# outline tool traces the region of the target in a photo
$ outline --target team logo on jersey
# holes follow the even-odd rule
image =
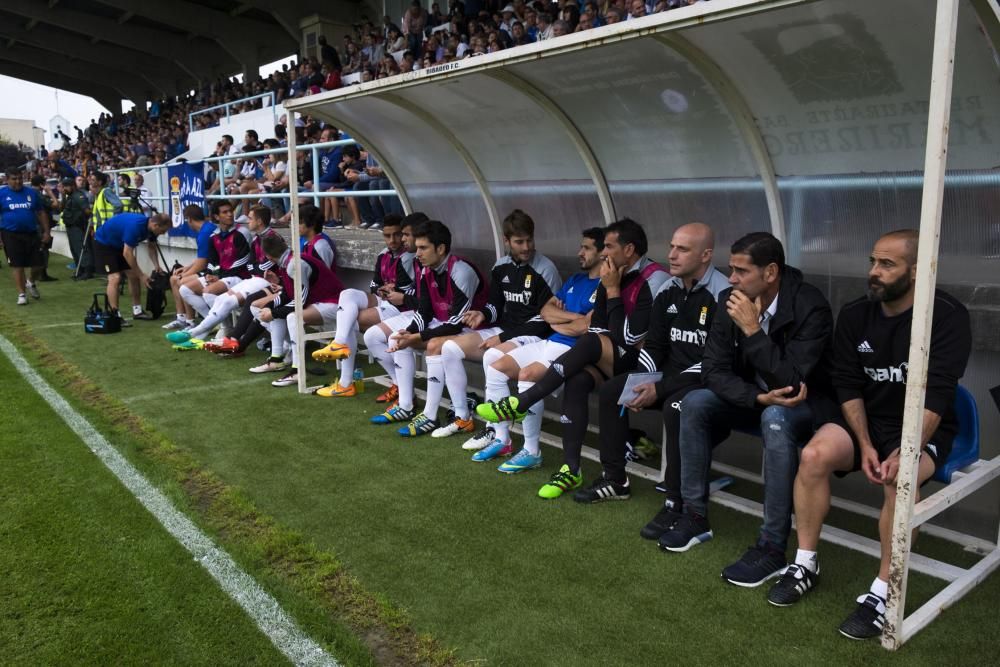
[[[699,325],[705,325],[707,321],[708,310],[709,310],[707,306],[702,306],[699,317]]]
[[[672,304],[668,307],[667,311],[667,314],[677,314],[678,310],[676,304]]]
[[[591,304],[595,303],[596,299],[597,292],[596,288],[592,293],[589,299],[589,301]]]
[[[908,362],[904,362],[899,366],[891,366],[887,368],[876,368],[864,367],[864,371],[873,381],[880,382],[901,383],[905,384],[907,380],[908,370]]]
[[[870,345],[866,339],[857,347],[857,352],[870,353],[874,353],[874,349]]]
[[[501,282],[504,283],[510,283],[510,280],[508,276],[504,276]]]
[[[532,276],[533,275],[529,274],[525,276],[524,287],[525,289],[529,289],[531,285],[532,280]]]
[[[572,294],[574,291],[574,287],[571,286],[568,290],[567,294]]]
[[[707,331],[703,330],[683,330],[672,326],[670,336],[671,342],[679,342],[695,344],[703,347],[707,338]]]

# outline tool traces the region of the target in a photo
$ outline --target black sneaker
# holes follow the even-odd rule
[[[661,549],[673,552],[683,552],[701,543],[711,540],[714,536],[709,524],[707,517],[700,516],[689,512],[684,512],[659,538],[658,543]]]
[[[681,517],[680,504],[672,500],[668,499],[659,511],[640,531],[640,536],[645,539],[652,540],[657,540],[674,525],[675,522]]]
[[[869,591],[858,598],[858,608],[839,626],[839,632],[850,639],[862,640],[876,637],[881,635],[885,622],[886,600]]]
[[[773,577],[780,576],[787,564],[784,552],[771,544],[760,541],[755,545],[750,547],[738,561],[726,567],[720,575],[730,583],[744,587],[757,587]]]
[[[787,567],[785,571],[778,580],[770,589],[767,596],[768,602],[775,606],[782,607],[790,606],[796,603],[811,589],[817,585],[819,572],[814,572],[801,565],[793,563]]]
[[[369,230],[376,231],[380,231],[384,225],[380,222],[374,222],[367,226],[368,231]]]
[[[670,492],[670,489],[666,480],[663,480],[657,484],[654,488],[657,492],[666,494]]]
[[[630,498],[630,487],[628,479],[624,484],[619,484],[603,477],[600,477],[593,482],[590,487],[576,491],[573,497],[574,501],[582,503],[595,503],[613,500],[626,500]]]

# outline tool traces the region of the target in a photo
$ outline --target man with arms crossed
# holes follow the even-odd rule
[[[794,489],[798,549],[794,561],[768,593],[768,602],[780,607],[793,604],[818,583],[819,567],[816,553],[822,525],[830,506],[830,475],[862,470],[870,483],[882,486],[884,498],[879,520],[881,559],[879,573],[868,591],[857,598],[858,608],[840,625],[840,633],[855,640],[880,636],[885,619],[892,532],[900,451],[917,259],[918,231],[906,229],[884,234],[875,244],[869,260],[868,295],[842,307],[834,336],[832,379],[842,413],[819,429],[803,450]],[[935,295],[918,473],[919,484],[923,484],[948,457],[958,426],[954,408],[956,386],[965,369],[971,349],[970,317],[966,308],[948,293],[938,290]]]

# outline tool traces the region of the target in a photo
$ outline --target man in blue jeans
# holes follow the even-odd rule
[[[803,280],[802,272],[785,264],[782,244],[770,234],[756,231],[743,237],[731,246],[729,289],[719,295],[720,305],[706,344],[702,366],[702,382],[706,388],[689,393],[682,402],[680,429],[682,514],[658,542],[664,550],[680,552],[713,537],[707,515],[709,473],[713,448],[727,438],[732,428],[760,428],[764,446],[764,522],[757,542],[736,562],[723,569],[722,577],[735,585],[754,587],[781,573],[786,564],[785,552],[790,529],[793,500],[792,489],[798,465],[798,448],[811,438],[814,428],[814,414],[831,410],[829,375],[826,366],[833,324],[832,313],[824,294]]]

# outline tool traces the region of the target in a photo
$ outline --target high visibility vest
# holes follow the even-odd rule
[[[107,188],[102,188],[96,198],[92,210],[92,221],[95,230],[104,224],[104,222],[115,214],[114,208],[108,200],[106,196]]]

